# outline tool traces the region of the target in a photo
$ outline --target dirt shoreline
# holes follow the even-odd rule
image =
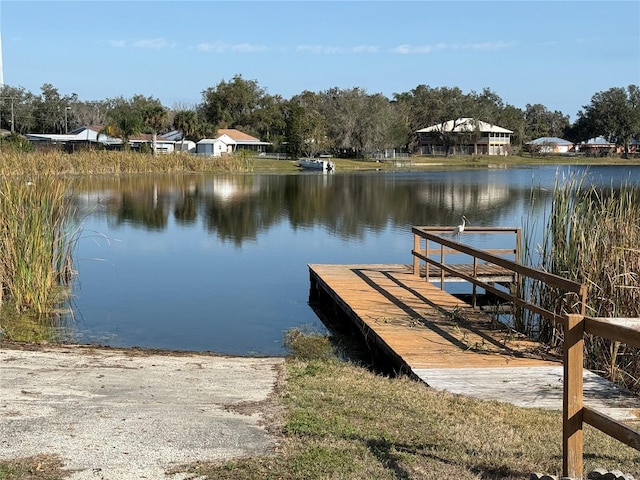
[[[71,480],[100,479],[182,479],[188,477],[182,473],[166,474],[198,461],[216,461],[268,452],[277,446],[278,437],[268,432],[276,417],[277,406],[274,397],[282,370],[283,358],[231,357],[200,353],[69,345],[20,344],[0,342],[0,459],[7,460],[35,455],[58,455],[62,460]]]

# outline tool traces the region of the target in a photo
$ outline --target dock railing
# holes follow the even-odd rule
[[[534,313],[561,326],[564,330],[563,359],[564,380],[563,385],[563,477],[581,480],[583,473],[583,423],[588,424],[632,448],[640,450],[640,432],[596,410],[584,405],[583,396],[584,335],[589,334],[640,348],[640,318],[593,318],[585,315],[587,289],[586,285],[537,269],[519,264],[521,243],[520,228],[500,228],[466,227],[465,235],[473,233],[511,233],[515,235],[515,248],[509,249],[481,250],[440,235],[444,233],[451,236],[452,227],[413,227],[414,245],[412,252],[414,275],[421,276],[423,263],[425,281],[434,281],[429,271],[430,266],[440,271],[440,287],[444,289],[446,278],[456,277],[473,285],[473,301],[475,306],[476,288],[479,287],[519,307]],[[566,293],[576,295],[577,313],[557,314],[524,299],[519,287],[525,278],[541,282]],[[482,273],[479,262],[498,267],[512,276],[511,288],[507,291],[496,287],[492,276]],[[470,255],[472,263],[460,264],[446,264],[446,255]],[[433,255],[440,256],[439,260],[433,259]],[[503,257],[513,255],[513,260]]]

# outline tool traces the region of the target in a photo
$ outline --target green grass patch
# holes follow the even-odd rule
[[[192,467],[190,472],[210,479],[414,479],[437,478],[474,479],[526,479],[534,471],[560,475],[562,461],[561,440],[561,412],[521,408],[502,403],[481,401],[432,390],[423,383],[405,377],[393,378],[380,375],[360,366],[333,358],[303,358],[292,356],[286,362],[286,381],[277,401],[285,406],[286,413],[280,427],[282,438],[275,454],[221,463],[201,463]],[[591,428],[586,428],[585,469],[589,471],[599,467],[639,475],[638,452]]]
[[[54,455],[39,455],[28,457],[5,461],[0,461],[0,480],[56,480],[65,478],[69,473],[62,470],[63,463],[60,458]]]

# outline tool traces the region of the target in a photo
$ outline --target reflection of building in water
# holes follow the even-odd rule
[[[227,202],[255,195],[260,192],[260,186],[259,182],[252,179],[248,179],[244,177],[214,177],[204,182],[202,186],[202,195],[212,195],[223,202]]]
[[[421,190],[419,196],[426,204],[437,205],[441,208],[463,212],[478,209],[483,209],[504,204],[509,198],[510,189],[507,185],[499,184],[471,185],[450,183],[446,184],[431,185],[428,189]]]

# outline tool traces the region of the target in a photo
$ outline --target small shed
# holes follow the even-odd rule
[[[224,154],[229,154],[233,152],[236,143],[232,138],[225,134],[223,134],[216,138],[212,139],[202,139],[196,143],[196,154],[211,156],[220,156]]]

